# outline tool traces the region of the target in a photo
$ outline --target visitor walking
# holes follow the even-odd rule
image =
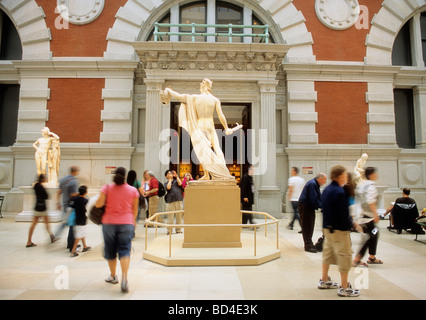
[[[48,194],[45,189],[43,185],[46,181],[45,174],[40,174],[37,183],[34,185],[34,189],[36,197],[36,204],[34,210],[34,214],[33,219],[31,225],[29,229],[28,237],[26,247],[33,247],[38,246],[32,242],[32,236],[36,225],[40,217],[43,217],[46,225],[46,229],[50,237],[52,243],[58,240],[51,231],[49,223],[46,201],[48,198]]]
[[[301,194],[299,198],[299,212],[301,220],[302,228],[302,232],[304,244],[304,248],[306,252],[316,253],[317,251],[312,241],[315,223],[315,210],[321,208],[321,194],[320,187],[326,183],[327,177],[324,173],[319,173],[315,178],[308,181],[304,187]]]
[[[87,225],[86,206],[89,200],[85,198],[87,191],[87,186],[80,186],[78,190],[79,196],[72,199],[71,202],[71,206],[75,211],[75,225],[73,226],[74,234],[75,241],[72,249],[70,255],[72,257],[78,256],[78,253],[76,251],[78,244],[81,241],[83,245],[83,249],[82,252],[87,252],[92,248],[87,246],[85,236],[86,238],[86,223]]]
[[[349,210],[349,197],[343,187],[347,182],[347,176],[346,168],[340,165],[336,165],[331,169],[330,178],[332,181],[324,190],[322,194],[323,232],[325,238],[322,259],[322,277],[318,284],[318,289],[331,289],[338,288],[338,284],[333,282],[329,276],[329,269],[330,265],[337,265],[340,273],[341,281],[341,285],[337,292],[339,296],[348,297],[355,297],[360,295],[359,290],[353,289],[348,281],[348,275],[352,265],[352,247],[350,233],[354,225]]]
[[[118,283],[118,277],[116,272],[117,262],[117,254],[119,259],[122,273],[121,288],[122,292],[128,292],[128,273],[130,262],[130,256],[132,244],[132,240],[136,223],[136,219],[138,211],[139,199],[138,191],[133,187],[127,184],[125,179],[126,171],[123,167],[119,167],[116,171],[112,184],[106,185],[102,187],[99,198],[95,204],[99,209],[105,205],[105,212],[102,218],[102,229],[104,240],[104,256],[108,263],[110,274],[104,281],[115,284]]]
[[[299,198],[305,184],[305,180],[302,177],[298,176],[299,170],[297,167],[291,167],[291,176],[288,180],[288,199],[292,206],[293,212],[293,217],[291,221],[288,226],[289,230],[293,230],[295,220],[299,221],[299,225],[301,225],[299,211],[298,213]]]
[[[64,229],[64,228],[68,226],[67,221],[67,215],[69,214],[70,200],[74,197],[79,196],[78,189],[78,183],[77,176],[80,170],[78,166],[72,166],[70,169],[70,174],[61,179],[59,183],[59,188],[57,194],[57,206],[58,210],[62,209],[63,221],[58,229],[54,235],[59,238],[60,235]],[[69,226],[69,229],[67,241],[67,248],[71,251],[74,244],[74,235],[73,226]]]
[[[368,249],[369,253],[369,257],[367,261],[368,264],[384,264],[381,260],[376,258],[377,247],[379,234],[379,230],[376,225],[380,219],[377,210],[378,191],[376,186],[376,182],[378,178],[378,174],[376,168],[372,167],[367,167],[365,170],[365,176],[366,180],[358,185],[356,189],[356,200],[360,203],[362,210],[362,215],[358,222],[367,236],[367,239],[361,247],[354,259],[353,266],[364,265],[365,267],[365,263],[361,261]]]

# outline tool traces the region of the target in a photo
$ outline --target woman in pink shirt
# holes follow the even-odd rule
[[[100,196],[95,205],[99,207],[106,205],[104,214],[102,218],[102,228],[105,246],[104,253],[104,257],[107,259],[111,274],[104,281],[115,284],[119,282],[116,273],[117,253],[119,257],[122,273],[121,288],[122,292],[128,292],[128,284],[127,277],[130,261],[131,243],[136,224],[136,219],[138,211],[139,197],[138,191],[133,187],[125,183],[126,170],[120,166],[116,171],[112,184],[106,185],[101,189]]]

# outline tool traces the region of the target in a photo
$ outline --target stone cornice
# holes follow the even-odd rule
[[[396,75],[395,80],[395,85],[399,87],[408,86],[406,87],[421,86],[426,86],[426,68],[412,67],[402,67],[399,73]]]
[[[80,58],[67,57],[63,58],[55,58],[47,60],[25,60],[13,61],[13,65],[22,75],[31,76],[39,76],[47,75],[51,77],[92,77],[96,75],[103,77],[109,75],[116,75],[129,73],[133,74],[137,67],[139,61],[125,60],[106,60],[102,58]]]
[[[300,79],[318,81],[358,81],[381,80],[392,81],[400,71],[401,67],[395,66],[389,66],[367,65],[363,63],[351,62],[336,62],[321,61],[311,64],[284,64],[283,69],[287,74],[288,79]]]
[[[284,58],[290,47],[286,45],[270,44],[219,43],[206,43],[202,42],[198,43],[178,42],[135,42],[133,45],[138,54],[144,69],[148,70],[189,71],[225,71],[229,72],[256,71],[276,72],[280,67]]]

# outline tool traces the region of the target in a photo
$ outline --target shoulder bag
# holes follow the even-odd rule
[[[103,207],[97,208],[94,204],[89,213],[89,219],[95,224],[100,225],[102,220],[102,217],[105,212],[106,204],[107,199],[105,199],[105,203]],[[107,196],[109,187],[108,185],[106,197]]]

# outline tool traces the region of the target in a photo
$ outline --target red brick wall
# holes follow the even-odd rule
[[[368,141],[367,135],[369,132],[366,115],[368,111],[368,104],[366,103],[365,94],[367,91],[367,83],[333,82],[316,82],[315,87],[317,94],[316,112],[318,113],[318,122],[316,126],[316,130],[320,144],[366,144]]]
[[[358,29],[354,26],[348,29],[340,31],[330,29],[321,23],[316,14],[315,9],[315,0],[292,0],[295,7],[302,12],[306,20],[306,25],[313,38],[313,52],[316,56],[317,60],[334,61],[359,61],[363,62],[366,54],[366,49],[365,42],[366,36],[370,31],[371,25],[371,21],[375,13],[379,11],[381,7],[382,0],[358,0],[359,4],[368,7],[368,29]]]
[[[52,37],[51,44],[51,50],[54,57],[102,57],[107,45],[106,39],[109,28],[111,29],[115,21],[115,16],[119,8],[125,4],[128,0],[109,0],[105,1],[105,5],[101,14],[95,21],[85,25],[78,25],[68,24],[69,29],[57,29],[55,26],[55,20],[59,17],[59,13],[55,13],[55,9],[57,4],[57,0],[35,0],[41,6],[46,16],[45,20],[48,28],[50,28]]]
[[[103,109],[102,90],[105,85],[105,79],[71,79],[56,78],[49,79],[50,95],[47,105],[49,112],[49,119],[46,125],[61,138],[61,142],[88,143],[98,143],[100,140],[100,133],[104,127],[101,121],[101,112]]]

